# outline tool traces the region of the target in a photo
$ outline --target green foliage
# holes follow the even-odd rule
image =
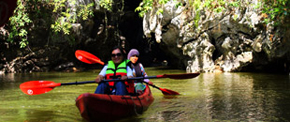
[[[195,13],[195,18],[194,20],[196,27],[200,18],[200,14],[199,12],[203,9],[211,9],[215,12],[221,12],[225,10],[225,8],[226,2],[223,0],[188,0],[186,4],[189,4],[189,6],[188,10],[193,10]],[[137,12],[139,12],[139,16],[142,17],[147,13],[152,10],[153,7],[157,7],[158,9],[156,13],[157,14],[163,13],[163,8],[159,6],[162,6],[168,2],[170,0],[143,0],[140,4],[135,10]],[[178,7],[183,5],[181,2],[177,2],[177,0],[174,0],[175,4],[175,7]],[[232,6],[237,6],[239,3],[239,1],[235,2],[231,2]]]
[[[200,0],[189,0],[188,2],[190,3],[188,3],[192,8],[192,10],[201,10],[202,6],[200,5],[202,5],[202,1]],[[190,9],[191,9],[191,8],[190,7]]]
[[[139,16],[143,17],[143,16],[151,10],[152,10],[153,6],[153,0],[143,0],[141,4],[135,9],[135,11],[139,11]]]
[[[158,7],[157,12],[156,10],[156,14],[162,14],[164,10],[163,11],[163,7],[159,7],[157,6],[162,6],[171,0],[143,0],[140,4],[135,10],[137,12],[139,12],[139,16],[142,17],[147,13],[152,10],[153,7]],[[182,6],[182,3],[177,1],[178,0],[173,0],[173,1],[175,4],[176,9],[177,7]]]
[[[227,9],[225,9],[226,2],[223,0],[204,0],[204,4],[202,5],[198,5],[201,6],[203,7],[201,8],[207,8],[205,9],[211,10],[217,13],[221,12]]]
[[[177,2],[175,5],[176,8],[180,7],[178,6],[182,6],[184,5],[180,2]]]
[[[99,2],[100,6],[104,8],[109,11],[112,11],[112,8],[113,0],[100,0]]]
[[[204,9],[205,10],[209,10],[217,13],[225,11],[228,8],[237,8],[241,6],[246,6],[251,4],[247,1],[246,4],[242,4],[240,0],[187,0],[185,5],[188,7],[186,9],[190,11],[195,13],[195,17],[194,20],[195,24],[193,25],[197,26],[197,22],[199,21],[200,17],[200,11]],[[263,1],[258,1],[257,6],[255,3],[254,9],[258,9],[262,8],[262,12],[266,14],[267,15],[264,19],[265,24],[266,23],[270,23],[272,21],[276,22],[273,24],[278,25],[282,24],[285,19],[290,17],[290,1],[288,0],[261,0]],[[153,9],[153,7],[157,7],[158,9],[156,13],[158,14],[163,13],[163,8],[159,6],[162,6],[168,2],[170,0],[143,0],[141,4],[134,11],[138,11],[140,16],[143,17],[145,13],[147,13]],[[175,7],[182,6],[182,3],[178,2],[177,1]],[[236,20],[238,16],[234,14],[234,19]]]
[[[60,34],[66,39],[72,40],[69,43],[73,44],[74,39],[71,33],[72,28],[74,23],[78,23],[85,20],[89,19],[93,15],[93,11],[94,3],[92,3],[85,5],[80,4],[78,0],[44,0],[40,1],[36,0],[17,0],[17,8],[15,9],[14,16],[10,17],[9,30],[9,34],[7,37],[8,42],[18,42],[21,48],[25,47],[29,44],[28,39],[31,30],[36,26],[38,26],[35,21],[43,18],[46,24],[47,30],[53,40],[54,36]],[[209,10],[213,12],[223,12],[228,7],[237,8],[245,4],[241,4],[241,0],[225,0],[187,0],[185,4],[177,1],[178,0],[173,0],[175,7],[177,7],[185,5],[187,10],[195,13],[195,17],[193,21],[196,27],[200,19],[200,11],[205,10]],[[259,2],[255,7],[257,9],[262,9],[266,16],[263,22],[268,23],[275,20],[275,25],[281,24],[285,18],[289,18],[290,12],[290,0],[264,0]],[[139,16],[143,17],[146,13],[150,12],[155,6],[157,9],[156,14],[162,14],[164,10],[163,6],[171,0],[143,0],[140,4],[135,10],[135,11],[139,12]],[[99,5],[109,11],[112,11],[113,0],[100,0]],[[238,15],[234,15],[234,19],[237,19]]]
[[[20,48],[23,48],[27,46],[28,44],[27,37],[28,31],[27,33],[28,27],[27,27],[32,21],[30,19],[28,14],[25,8],[23,1],[19,0],[17,2],[17,8],[16,8],[14,16],[10,17],[10,21],[11,29],[10,33],[7,39],[8,42],[14,42],[15,39],[20,40]]]
[[[156,13],[158,15],[163,13],[163,9],[159,8]]]
[[[74,0],[55,0],[53,1],[55,2],[51,3],[54,7],[53,11],[55,15],[55,19],[56,19],[55,23],[51,25],[51,28],[57,33],[63,32],[64,34],[69,35],[72,27],[72,24],[78,22],[82,20],[87,20],[89,16],[93,16],[93,11],[90,9],[89,8],[95,5],[93,3],[86,5],[79,5],[79,6],[75,3],[78,1]]]
[[[61,34],[65,39],[69,39],[69,43],[73,45],[74,39],[72,34],[71,36],[72,24],[81,22],[81,21],[89,19],[89,17],[93,16],[93,12],[92,7],[94,7],[94,2],[86,5],[79,4],[77,0],[48,0],[44,1],[30,0],[17,0],[17,7],[14,12],[14,15],[10,19],[9,28],[10,26],[9,32],[9,36],[7,37],[7,41],[12,43],[13,42],[19,42],[20,47],[22,48],[26,47],[29,43],[28,36],[30,32],[34,27],[38,26],[36,21],[43,20],[47,24],[41,26],[47,26],[48,33],[50,33],[52,40],[57,36],[55,35]]]
[[[91,8],[95,5],[92,3],[85,5],[79,5],[79,3],[77,3],[77,0],[54,0],[54,2],[53,3],[49,3],[54,7],[53,11],[54,15],[53,19],[57,20],[52,24],[51,23],[51,28],[54,32],[55,33],[51,36],[54,41],[55,34],[62,34],[62,32],[65,36],[64,38],[68,40],[71,45],[73,45],[75,41],[75,40],[70,33],[72,28],[73,23],[77,23],[83,20],[87,20],[90,16],[93,16],[93,12]]]
[[[158,3],[162,5],[162,4],[166,4],[169,0],[159,0]]]
[[[264,20],[265,23],[268,23],[272,21],[275,21],[274,25],[280,25],[285,18],[288,17],[289,17],[290,13],[290,1],[288,0],[274,0],[276,1],[268,0],[264,0],[264,4],[262,5],[263,7],[262,6],[263,10],[263,13],[267,14],[267,18],[265,19]]]
[[[230,7],[239,7],[240,5],[240,0],[236,1],[231,1],[229,4]]]
[[[86,5],[81,5],[80,4],[81,8],[84,8],[80,10],[77,16],[80,17],[82,17],[83,20],[87,20],[90,16],[93,16],[93,11],[88,8],[91,8],[95,5],[92,3],[87,5],[85,6]]]

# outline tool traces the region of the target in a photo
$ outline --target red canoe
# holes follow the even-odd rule
[[[141,114],[148,109],[148,108],[152,103],[154,100],[150,89],[148,85],[147,85],[145,90],[143,94],[138,96],[121,95],[93,94],[89,93],[81,94],[76,100],[76,105],[78,108],[80,112],[82,117],[87,120],[92,122],[101,121],[112,121],[116,120],[135,115]]]

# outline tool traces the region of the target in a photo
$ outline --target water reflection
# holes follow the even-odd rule
[[[281,121],[290,120],[289,117],[289,85],[288,78],[284,76],[279,76],[279,81],[276,74],[271,78],[267,77],[263,74],[232,73],[224,73],[220,74],[208,73],[203,73],[196,79],[199,81],[193,80],[188,80],[185,85],[180,85],[185,93],[181,96],[175,96],[174,99],[165,97],[161,98],[154,107],[158,108],[159,112],[156,112],[156,115],[152,116],[152,121],[158,120],[167,121]],[[285,90],[288,91],[284,94]],[[288,108],[288,110],[284,108]]]
[[[201,78],[202,78],[201,88],[204,88],[204,94],[206,98],[206,107],[210,112],[210,116],[214,119],[220,120],[243,121],[274,121],[281,120],[277,116],[281,111],[277,105],[281,100],[279,99],[279,95],[276,90],[275,82],[269,81],[268,78],[266,82],[260,81],[261,77],[253,75],[245,75],[241,73],[226,73],[217,75],[207,74],[203,74]]]
[[[231,120],[237,118],[242,118],[246,119],[249,117],[245,117],[246,115],[251,113],[251,112],[246,110],[248,106],[248,105],[252,105],[251,98],[252,100],[253,86],[253,78],[249,77],[244,77],[244,76],[233,73],[224,73],[222,74],[217,75],[207,74],[203,74],[202,76],[203,80],[202,84],[203,82],[204,93],[206,97],[206,105],[207,109],[211,112],[211,115],[212,119],[225,120]],[[247,121],[245,120],[238,120],[241,121]]]
[[[9,74],[0,74],[0,83],[3,82],[15,82],[15,74],[11,73],[7,73]]]
[[[233,122],[242,121],[290,121],[290,85],[289,76],[274,74],[244,73],[223,73],[219,74],[211,73],[203,73],[196,78],[184,80],[162,79],[152,79],[152,82],[157,86],[179,92],[182,95],[174,96],[164,96],[160,90],[151,87],[152,92],[155,100],[146,112],[139,116],[124,119],[119,122],[133,121],[138,122],[146,121],[161,122],[174,121],[191,122],[196,121],[200,122],[211,121],[229,121]],[[93,93],[97,85],[93,84],[77,85],[58,87],[45,94],[30,96],[23,94],[19,88],[20,84],[26,81],[37,80],[45,80],[57,82],[69,82],[93,80],[96,76],[96,72],[82,72],[80,73],[39,73],[17,74],[10,74],[0,75],[0,121],[19,121],[36,122],[40,121],[69,122],[73,121],[80,122],[84,121],[81,117],[75,105],[75,98],[82,93]],[[182,70],[176,70],[147,68],[147,73],[151,76],[172,73],[184,73]]]

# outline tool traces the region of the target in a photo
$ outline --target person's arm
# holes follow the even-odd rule
[[[106,74],[107,66],[108,65],[105,65],[99,74],[96,78],[95,81],[98,83],[100,83],[104,78]]]
[[[144,77],[147,77],[148,76],[145,70],[145,69],[141,63],[139,63],[141,70],[142,73]],[[153,85],[153,81],[152,83],[149,79],[144,79],[144,82],[146,82]]]
[[[133,77],[133,73],[132,69],[128,66],[126,67],[127,71],[127,76],[123,76],[122,75],[121,80],[127,80],[128,78],[132,78]]]
[[[105,76],[106,74],[106,72],[108,65],[105,65],[101,71],[100,71],[99,75]]]
[[[127,68],[127,77],[131,78],[132,76],[133,78],[133,71],[129,66],[125,67]]]

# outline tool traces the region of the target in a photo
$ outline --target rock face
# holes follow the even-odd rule
[[[144,16],[143,24],[144,34],[148,37],[150,37],[150,33],[154,33],[157,42],[165,45],[163,49],[168,52],[179,60],[170,60],[178,64],[183,63],[186,67],[187,72],[213,72],[217,70],[220,70],[228,72],[235,71],[252,71],[269,69],[271,66],[276,65],[274,70],[288,70],[289,58],[289,51],[290,31],[285,27],[275,27],[272,23],[266,24],[262,22],[265,17],[260,8],[255,8],[259,2],[258,0],[254,0],[242,1],[239,7],[235,7],[225,4],[224,9],[220,12],[215,12],[204,8],[194,10],[186,5],[177,7],[176,4],[173,0],[161,6],[157,6]],[[164,9],[163,14],[157,14],[157,9],[161,7]],[[188,1],[184,1],[184,4],[189,4]]]

